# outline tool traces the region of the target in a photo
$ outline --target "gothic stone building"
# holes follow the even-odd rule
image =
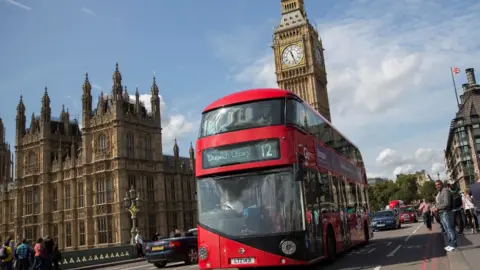
[[[6,141],[5,131],[5,127],[1,118],[0,119],[0,184],[0,228],[0,234],[3,235],[8,234],[9,222],[13,222],[14,216],[10,214],[14,208],[13,200],[13,196],[8,192],[14,188],[13,177],[13,157],[10,149],[10,145]]]
[[[165,236],[174,228],[192,228],[196,223],[196,213],[193,149],[190,149],[190,158],[179,157],[179,150],[175,140],[174,156],[165,156],[162,152],[162,140],[159,89],[154,78],[151,88],[151,112],[140,102],[138,88],[133,100],[122,85],[122,78],[117,65],[113,77],[113,85],[111,94],[100,94],[96,108],[92,108],[91,86],[87,74],[83,85],[82,106],[82,129],[63,108],[59,118],[52,117],[49,96],[45,87],[39,118],[32,113],[29,128],[26,127],[26,109],[21,97],[17,108],[16,127],[16,188],[9,193],[12,209],[7,216],[6,211],[2,218],[3,237],[7,234],[31,240],[48,235],[58,238],[59,246],[64,250],[83,249],[128,243],[131,237],[132,220],[123,205],[124,196],[132,186],[137,190],[142,201],[137,220],[137,227],[141,234],[148,237],[158,232]]]

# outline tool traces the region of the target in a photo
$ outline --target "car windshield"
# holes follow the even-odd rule
[[[197,184],[199,210],[199,223],[225,235],[233,237],[251,235],[259,235],[297,231],[303,230],[304,225],[302,211],[300,182],[293,179],[293,172],[268,172],[247,174],[218,178],[208,178],[198,179]]]
[[[400,212],[404,213],[413,212],[413,209],[410,207],[406,207],[408,208],[402,208],[401,207]]]
[[[259,127],[275,125],[281,125],[283,121],[284,109],[284,99],[273,99],[269,100],[257,101],[216,109],[203,114],[199,137],[203,137],[217,134],[227,132]]]
[[[394,215],[392,211],[380,211],[382,212],[378,212],[374,213],[374,217],[380,217],[378,218],[385,217],[393,217]]]

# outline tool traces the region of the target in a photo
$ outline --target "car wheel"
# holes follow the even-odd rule
[[[197,264],[198,260],[198,252],[196,248],[190,248],[187,254],[187,258],[185,262],[187,264]]]
[[[166,266],[167,262],[162,262],[160,263],[154,263],[154,266],[158,268],[164,268]]]

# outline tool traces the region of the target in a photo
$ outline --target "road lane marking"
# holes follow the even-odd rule
[[[373,269],[374,270],[380,270],[381,268],[381,266],[378,266]]]
[[[372,253],[375,249],[374,247],[373,249],[372,249],[367,253]]]
[[[392,252],[387,255],[387,257],[393,257],[396,252],[402,247],[402,245],[398,245]]]
[[[388,242],[386,246],[390,246],[392,243],[393,242]]]
[[[411,234],[407,236],[404,240],[406,243],[408,241],[413,234]]]

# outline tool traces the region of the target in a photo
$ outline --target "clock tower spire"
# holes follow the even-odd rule
[[[309,22],[304,7],[304,0],[281,0],[281,8],[282,14],[280,24],[275,28],[272,47],[274,51],[277,81],[280,88],[292,91],[298,95],[331,122],[330,108],[327,89],[327,78],[324,59],[324,51],[322,43],[317,31]]]

